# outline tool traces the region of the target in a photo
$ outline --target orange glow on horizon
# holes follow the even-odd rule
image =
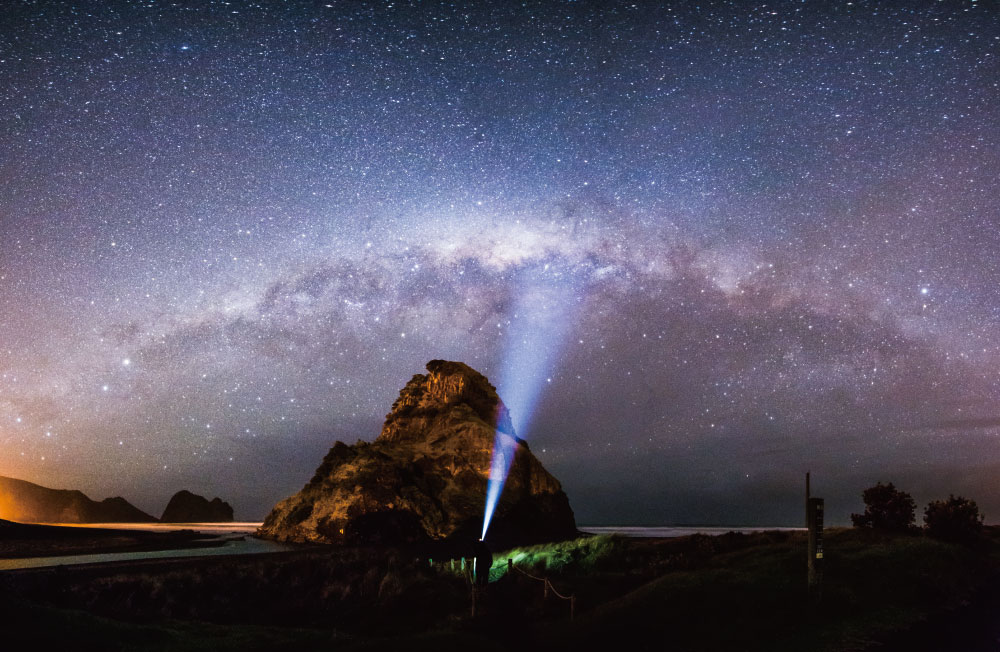
[[[13,521],[18,520],[19,512],[15,500],[6,491],[0,491],[0,519]]]

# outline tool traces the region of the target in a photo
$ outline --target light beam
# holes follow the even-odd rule
[[[552,381],[555,362],[564,342],[575,304],[571,278],[547,265],[522,270],[519,286],[520,290],[508,328],[499,384],[499,392],[508,408],[515,430],[523,439],[528,434],[537,404],[544,387]],[[485,538],[517,450],[517,441],[513,436],[497,431],[491,461],[481,539]]]

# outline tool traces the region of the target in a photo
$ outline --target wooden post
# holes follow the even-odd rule
[[[549,583],[547,579],[546,578],[543,582],[543,598],[546,599],[548,598],[549,590]]]
[[[808,529],[809,521],[809,500],[811,496],[810,483],[810,473],[811,472],[807,471],[806,476],[805,504],[806,510],[806,526]]]
[[[512,572],[513,570],[513,562],[512,558],[508,558],[507,561],[507,566],[508,572]]]
[[[824,509],[824,500],[820,498],[810,498],[808,504],[808,585],[810,594],[817,600],[821,597],[821,588],[823,577],[823,560],[824,556],[823,543]]]

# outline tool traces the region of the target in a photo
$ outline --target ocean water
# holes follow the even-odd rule
[[[207,534],[222,535],[230,534],[237,535],[253,534],[262,524],[261,522],[229,522],[227,523],[93,523],[81,524],[57,523],[47,524],[65,527],[98,528],[124,530],[134,530],[156,532],[167,532],[185,529]]]
[[[730,532],[747,533],[771,531],[805,531],[807,528],[791,527],[750,527],[696,526],[664,526],[650,527],[628,526],[579,526],[579,530],[592,534],[619,534],[630,537],[645,538],[668,538],[686,536],[694,534],[719,535]]]
[[[95,527],[113,529],[155,531],[161,532],[186,529],[207,534],[237,536],[244,534],[245,538],[228,540],[222,546],[202,548],[186,548],[154,551],[122,552],[11,559],[0,559],[0,571],[17,569],[149,559],[162,559],[227,555],[255,554],[291,550],[293,546],[247,536],[255,531],[262,523],[205,523],[171,524],[103,523],[81,525],[72,523],[72,527]]]

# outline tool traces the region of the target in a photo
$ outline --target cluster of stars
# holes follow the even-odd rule
[[[176,5],[118,2],[87,8],[27,1],[7,10],[0,32],[0,145],[5,153],[0,202],[0,474],[158,505],[180,487],[229,499],[242,517],[261,517],[276,500],[299,488],[334,440],[372,439],[400,387],[431,358],[460,359],[489,375],[509,404],[522,435],[565,486],[580,522],[739,522],[796,523],[799,470],[830,479],[829,518],[845,520],[861,488],[880,478],[921,491],[967,491],[990,513],[993,457],[1000,393],[1000,281],[997,179],[1000,23],[976,1],[886,6],[861,2],[752,4],[711,1],[677,7],[550,3],[513,9],[493,3],[230,4]]]

